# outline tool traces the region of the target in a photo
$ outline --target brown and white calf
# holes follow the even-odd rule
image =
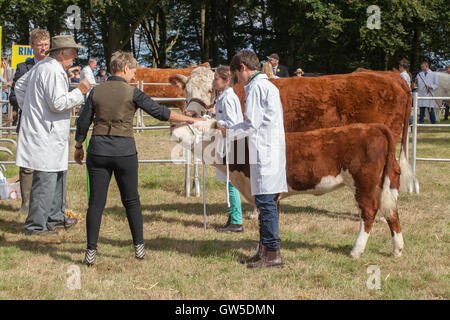
[[[280,199],[295,194],[308,194],[321,195],[346,185],[353,191],[361,219],[359,233],[354,246],[350,254],[353,258],[359,258],[365,248],[377,212],[380,211],[386,219],[392,235],[393,249],[394,256],[400,256],[403,249],[403,239],[399,219],[397,206],[400,172],[400,168],[395,158],[395,144],[388,128],[382,124],[354,124],[346,126],[314,130],[306,132],[286,133],[286,173],[289,192],[281,195]],[[182,147],[191,149],[204,159],[212,156],[216,161],[215,166],[225,173],[226,167],[222,159],[218,159],[213,146],[221,138],[215,119],[189,125],[178,125],[172,126],[171,139],[178,142]],[[248,148],[245,147],[245,161],[239,165],[236,158],[240,152],[234,152],[234,159],[230,159],[229,170],[230,181],[250,203],[254,204],[254,199],[251,195],[250,184],[250,166],[248,162]]]

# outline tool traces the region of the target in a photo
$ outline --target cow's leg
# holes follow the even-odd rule
[[[249,219],[257,219],[259,216],[259,212],[256,206],[253,210],[249,217]]]
[[[364,205],[359,202],[361,220],[360,221],[360,229],[355,243],[350,255],[353,258],[358,259],[364,251],[368,240],[373,223],[375,218],[375,214],[377,210],[372,206]]]
[[[399,219],[398,212],[399,211],[395,210],[390,217],[387,217],[387,222],[389,226],[391,232],[393,247],[393,254],[396,258],[401,256],[404,244]]]

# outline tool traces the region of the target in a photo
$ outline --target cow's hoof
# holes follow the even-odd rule
[[[402,250],[394,250],[392,253],[394,257],[399,258],[397,257],[401,257],[402,253]]]
[[[357,252],[352,251],[350,254],[350,257],[354,259],[359,259],[362,253],[360,251],[359,253]]]

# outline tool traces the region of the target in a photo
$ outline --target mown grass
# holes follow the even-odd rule
[[[99,242],[99,254],[95,267],[87,268],[82,263],[86,240],[85,219],[69,231],[62,231],[56,239],[45,239],[27,236],[22,233],[25,216],[17,213],[19,201],[0,201],[0,299],[450,299],[449,287],[450,163],[418,162],[417,169],[421,195],[401,194],[399,201],[399,210],[405,243],[404,255],[398,259],[391,256],[391,240],[388,227],[379,221],[375,224],[365,252],[358,261],[348,257],[360,225],[351,191],[344,189],[320,197],[300,196],[285,199],[281,205],[280,230],[285,267],[280,270],[248,270],[238,261],[253,254],[258,238],[258,226],[255,220],[244,219],[244,234],[218,234],[214,229],[225,222],[227,209],[224,184],[215,181],[215,169],[206,167],[207,205],[207,231],[203,232],[203,212],[202,197],[184,198],[184,166],[171,164],[141,164],[139,170],[139,187],[143,211],[144,229],[148,258],[141,262],[135,260],[130,233],[115,181],[111,182],[107,204],[103,216]],[[140,133],[135,135],[140,159],[169,159],[172,144],[166,131]],[[71,165],[68,174],[68,200],[70,209],[85,215],[87,206],[85,166]],[[418,156],[450,158],[450,132],[421,132],[419,136]],[[369,290],[366,286],[368,265],[379,265],[381,272],[381,290]],[[72,265],[80,266],[81,273],[81,290],[67,289],[68,268]],[[17,173],[16,166],[9,166],[6,175],[10,176]],[[244,203],[246,217],[253,207]],[[148,125],[157,123],[146,118]],[[4,160],[14,160],[8,155]]]

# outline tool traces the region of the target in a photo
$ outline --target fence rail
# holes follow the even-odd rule
[[[186,197],[190,197],[191,191],[190,173],[191,157],[192,157],[191,152],[187,149],[184,160],[179,159],[175,160],[169,159],[142,159],[138,160],[138,163],[144,163],[185,164],[185,193]],[[138,132],[148,130],[166,130],[170,129],[170,126],[145,126],[143,119],[143,111],[139,108],[136,114],[136,125],[132,129]],[[200,197],[200,186],[198,176],[198,162],[194,160],[194,174],[193,185],[195,189],[195,196]],[[16,126],[3,127],[3,123],[0,119],[0,138],[2,137],[4,131],[8,131],[8,135],[15,134]],[[185,101],[185,98],[176,97],[178,98],[153,97],[152,100],[158,102]],[[142,81],[138,81],[134,83],[129,84],[135,86],[143,91],[144,85],[171,85],[168,83],[146,83]],[[8,104],[8,113],[11,119],[11,107],[8,100],[0,100],[0,103]],[[5,165],[15,165],[15,161],[0,161],[0,166]],[[76,88],[78,84],[70,83],[69,88]],[[75,160],[69,160],[68,164],[76,164]],[[76,128],[70,128],[70,131],[76,131]],[[77,116],[71,116],[71,118],[77,118]],[[92,127],[88,129],[92,131]],[[91,86],[95,88],[95,85]]]
[[[450,159],[446,158],[427,158],[417,157],[417,131],[419,127],[425,127],[446,128],[450,128],[450,124],[418,124],[417,122],[418,100],[446,100],[450,99],[450,97],[419,97],[417,92],[413,92],[412,98],[413,100],[413,119],[412,128],[413,132],[412,143],[412,169],[415,177],[417,172],[416,163],[418,161],[427,161],[446,162],[450,162]],[[417,179],[415,179],[414,184],[415,192],[419,195],[419,185]]]

